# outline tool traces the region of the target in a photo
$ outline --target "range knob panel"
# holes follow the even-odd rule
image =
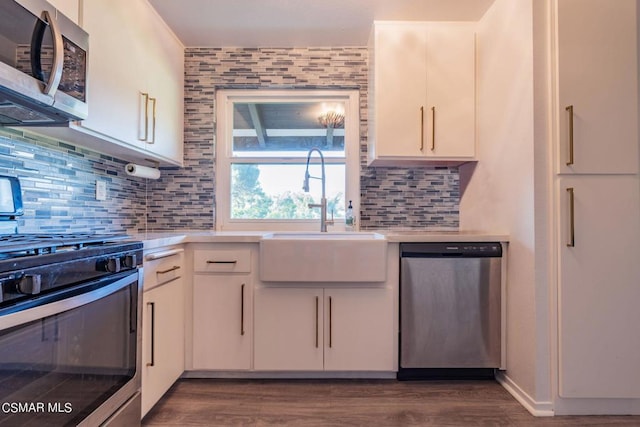
[[[120,258],[109,258],[105,263],[105,270],[108,272],[113,273],[117,273],[121,271],[121,262]]]
[[[32,275],[28,274],[21,277],[16,283],[16,288],[17,292],[22,294],[29,295],[35,295],[41,293],[41,275],[37,274]]]

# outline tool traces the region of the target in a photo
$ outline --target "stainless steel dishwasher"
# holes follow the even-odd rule
[[[400,249],[401,263],[400,276],[400,358],[398,379],[441,378],[493,378],[495,371],[501,364],[501,273],[502,247],[500,243],[475,243],[402,243]]]

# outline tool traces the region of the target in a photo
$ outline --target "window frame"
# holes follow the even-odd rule
[[[221,231],[320,231],[319,219],[232,219],[230,209],[231,203],[231,164],[239,163],[299,164],[298,157],[233,157],[233,106],[235,102],[247,103],[254,102],[343,102],[345,107],[344,139],[345,189],[344,196],[346,205],[351,199],[355,218],[359,219],[360,198],[360,95],[358,90],[332,90],[320,89],[302,90],[294,89],[278,90],[256,89],[219,89],[216,94],[215,112],[216,116],[215,149],[215,229]],[[345,231],[344,218],[336,218],[334,225],[328,225],[328,231]],[[325,157],[325,164],[342,164],[342,158]],[[311,163],[319,163],[318,155],[313,153]],[[304,177],[300,175],[299,179],[301,186]],[[359,227],[359,221],[356,221],[355,228]],[[318,181],[311,185],[320,185]]]

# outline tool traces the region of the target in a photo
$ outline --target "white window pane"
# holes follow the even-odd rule
[[[310,179],[310,193],[305,193],[302,189],[305,172],[306,164],[251,164],[233,163],[231,167],[231,198],[230,215],[231,219],[320,219],[320,208],[309,208],[308,203],[320,203],[322,190],[322,183],[320,179]],[[329,219],[333,210],[334,218],[344,218],[345,206],[345,164],[340,164],[325,165],[326,175],[326,194]],[[321,178],[321,168],[319,163],[313,163],[318,160],[313,157],[309,169],[310,176]]]

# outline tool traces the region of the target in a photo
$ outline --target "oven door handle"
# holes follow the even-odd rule
[[[62,297],[58,300],[46,304],[7,314],[0,316],[0,331],[13,327],[21,325],[85,305],[101,299],[110,295],[130,285],[139,279],[138,271],[116,280],[106,278],[88,283],[85,286],[95,287],[96,283],[103,281],[108,283],[90,291],[66,298]],[[61,290],[59,294],[64,295],[69,291]]]

